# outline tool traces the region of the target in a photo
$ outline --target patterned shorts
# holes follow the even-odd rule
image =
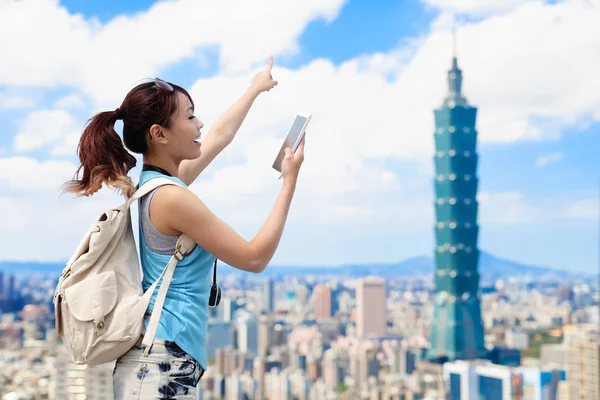
[[[156,338],[148,357],[144,357],[144,348],[140,346],[135,346],[117,360],[113,375],[113,383],[115,400],[136,400],[140,399],[157,400],[196,400],[196,387],[204,372],[199,363],[181,349],[176,343]]]

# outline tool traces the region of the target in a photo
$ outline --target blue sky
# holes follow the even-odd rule
[[[190,88],[197,102],[199,117],[209,124],[244,91],[254,71],[262,66],[271,52],[277,57],[274,74],[281,84],[271,96],[259,99],[235,141],[194,186],[194,190],[219,215],[249,240],[258,231],[277,193],[277,184],[264,166],[285,131],[289,117],[298,108],[310,108],[315,115],[313,148],[307,148],[306,170],[274,264],[336,264],[352,262],[390,262],[433,253],[433,226],[432,144],[433,110],[446,94],[445,74],[451,63],[451,26],[457,25],[459,64],[464,73],[464,92],[471,103],[478,107],[481,249],[519,262],[592,272],[598,269],[598,215],[600,191],[597,156],[600,150],[600,85],[591,67],[600,60],[592,51],[599,42],[593,17],[600,17],[598,3],[584,6],[574,1],[528,1],[494,0],[484,4],[454,0],[398,1],[335,0],[314,5],[290,3],[290,10],[255,9],[255,23],[230,21],[227,1],[214,22],[202,17],[204,3],[132,1],[71,1],[34,3],[8,1],[8,32],[19,33],[22,26],[39,26],[37,13],[49,15],[49,26],[40,26],[16,44],[0,43],[8,57],[28,65],[37,60],[47,66],[43,69],[0,67],[0,119],[4,128],[0,138],[0,205],[19,208],[0,235],[16,239],[0,240],[0,254],[7,259],[67,260],[82,232],[97,212],[119,201],[109,193],[90,199],[57,199],[55,187],[74,173],[76,140],[86,119],[99,110],[115,107],[136,80],[157,75]],[[33,229],[37,216],[43,221],[33,240],[40,240],[39,254],[22,254],[17,241]],[[57,235],[51,221],[73,221]],[[176,16],[197,13],[178,30]],[[143,56],[129,56],[138,46],[147,49]],[[568,42],[584,33],[590,43]],[[88,48],[106,55],[97,63]],[[42,202],[28,218],[18,218]],[[166,54],[164,46],[181,51]],[[40,34],[59,31],[43,39]],[[549,56],[548,47],[559,55]]]

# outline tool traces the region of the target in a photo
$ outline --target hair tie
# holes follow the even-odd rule
[[[114,111],[115,115],[117,120],[121,120],[123,119],[123,115],[121,110],[118,108],[117,107]]]

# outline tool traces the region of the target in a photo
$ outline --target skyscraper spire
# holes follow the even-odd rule
[[[452,51],[453,55],[451,68],[448,72],[447,78],[449,91],[447,97],[445,98],[443,106],[452,106],[459,105],[465,106],[468,104],[466,99],[462,94],[462,71],[458,68],[457,53],[457,40],[456,27],[452,27],[453,41],[453,47]]]
[[[452,29],[453,39],[453,59],[456,59],[457,57],[457,42],[456,37],[457,39],[456,30],[456,25],[454,25]]]

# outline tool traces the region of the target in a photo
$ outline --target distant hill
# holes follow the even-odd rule
[[[430,257],[421,256],[407,259],[401,262],[385,264],[381,263],[331,266],[307,266],[297,265],[281,266],[271,265],[264,272],[264,276],[290,276],[313,275],[341,275],[355,277],[374,275],[385,277],[410,276],[423,276],[431,274],[434,269],[434,260]],[[528,275],[533,278],[550,277],[564,277],[578,275],[590,275],[592,274],[575,273],[544,267],[532,265],[525,265],[514,261],[503,259],[482,251],[480,256],[479,271],[482,277],[490,279],[510,276],[521,276]],[[59,276],[66,263],[22,262],[0,261],[0,271],[22,275],[42,274]],[[219,274],[243,274],[243,272],[223,264],[219,264]]]

